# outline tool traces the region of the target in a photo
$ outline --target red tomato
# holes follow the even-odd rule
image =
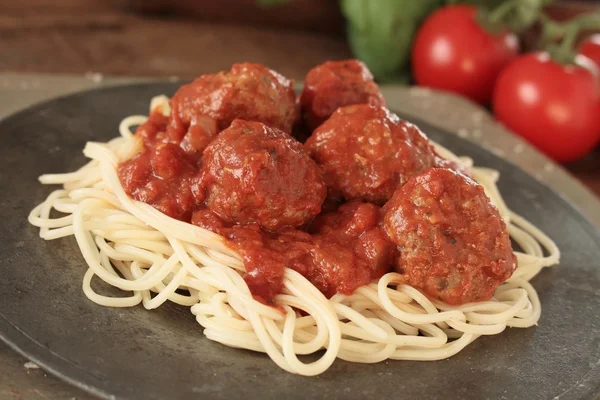
[[[493,107],[495,116],[510,129],[520,135],[549,156],[560,162],[572,161],[581,157],[590,151],[600,140],[600,82],[594,72],[589,69],[576,65],[563,65],[553,61],[547,53],[531,53],[518,58],[503,70],[498,78],[494,92]]]
[[[600,34],[595,34],[585,39],[581,44],[579,48],[579,53],[589,58],[600,68]]]
[[[485,104],[491,100],[494,85],[500,70],[518,55],[519,47],[517,36],[508,32],[493,34],[487,31],[476,22],[476,7],[464,5],[451,5],[439,9],[426,19],[417,34],[412,51],[412,65],[414,78],[419,85],[455,92],[464,95],[477,102]]]

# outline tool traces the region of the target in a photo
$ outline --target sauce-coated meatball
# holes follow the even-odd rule
[[[226,222],[242,224],[257,223],[268,230],[275,231],[286,226],[297,227],[308,222],[319,213],[327,191],[318,167],[303,149],[302,145],[285,132],[267,126],[261,123],[236,120],[213,141],[203,153],[201,181],[206,190],[208,207]]]
[[[241,119],[261,122],[267,125],[290,133],[298,115],[298,108],[295,103],[295,95],[292,82],[278,73],[259,64],[242,63],[233,65],[230,71],[202,75],[191,83],[181,87],[171,99],[171,112],[167,129],[167,136],[170,141],[178,143],[187,151],[202,151],[218,132],[228,127],[234,119]]]
[[[341,195],[348,200],[360,200],[383,204],[390,198],[396,189],[402,185],[411,177],[435,165],[436,155],[426,136],[414,125],[400,119],[385,108],[366,105],[354,105],[340,108],[325,122],[315,130],[305,145],[306,149],[321,168],[325,181],[333,196]]]
[[[364,64],[357,60],[351,59],[340,61],[328,61],[310,70],[305,79],[305,85],[301,97],[301,103],[304,120],[310,130],[314,129],[331,116],[336,109],[342,106],[357,104],[368,104],[376,106],[385,106],[385,101],[377,85],[373,80],[373,76]]]
[[[469,178],[447,169],[433,168],[410,179],[402,188],[398,189],[384,207],[382,226],[391,241],[397,245],[400,253],[395,262],[395,270],[403,276],[405,283],[417,288],[431,298],[455,305],[490,299],[499,285],[511,276],[517,265],[516,256],[512,253],[510,238],[505,224],[496,208],[485,194],[481,186]]]

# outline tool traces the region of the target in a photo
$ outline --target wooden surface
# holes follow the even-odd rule
[[[75,73],[98,72],[104,74],[134,76],[176,76],[187,78],[227,68],[234,62],[251,61],[263,63],[298,81],[311,67],[325,60],[350,57],[351,53],[344,39],[342,23],[330,0],[326,0],[320,9],[316,0],[296,0],[296,4],[281,11],[269,11],[263,16],[254,14],[261,12],[252,7],[253,1],[239,0],[241,6],[230,14],[235,24],[224,23],[225,15],[213,6],[215,2],[197,1],[166,2],[161,0],[24,0],[19,2],[0,0],[0,72]],[[600,151],[566,167],[600,196]],[[592,7],[584,2],[570,2],[553,10],[554,16],[566,15],[560,7],[570,14]],[[234,0],[225,0],[233,8]],[[291,29],[281,29],[287,22]],[[305,10],[317,10],[312,13]]]
[[[311,67],[327,59],[350,58],[351,53],[342,36],[320,34],[304,31],[204,22],[176,17],[150,17],[128,12],[117,6],[110,7],[110,2],[70,0],[58,3],[72,3],[71,6],[55,7],[45,0],[26,1],[21,3],[4,0],[0,0],[0,72],[82,73],[91,71],[114,75],[143,76],[177,76],[191,78],[201,74],[229,68],[233,62],[250,61],[264,63],[293,79],[301,79]],[[25,9],[22,3],[35,3],[33,7]]]

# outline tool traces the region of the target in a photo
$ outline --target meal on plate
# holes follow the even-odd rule
[[[392,113],[368,70],[359,60],[328,61],[310,70],[298,98],[289,79],[264,66],[250,63],[234,64],[230,70],[202,76],[181,88],[169,99],[163,95],[152,99],[148,116],[127,116],[119,126],[120,136],[106,143],[88,142],[83,152],[92,161],[75,172],[40,176],[42,184],[63,184],[31,212],[28,222],[40,228],[40,237],[49,240],[74,235],[88,268],[83,278],[83,291],[90,300],[103,306],[156,308],[168,301],[190,307],[207,338],[234,347],[264,352],[283,370],[304,375],[320,375],[338,358],[352,362],[371,363],[387,360],[440,360],[456,354],[481,335],[497,335],[507,327],[530,327],[538,322],[542,310],[538,296],[529,282],[541,269],[559,262],[559,249],[543,232],[507,208],[496,185],[498,172],[473,166],[470,158],[458,157],[429,139],[418,127]],[[91,283],[95,277],[128,293],[125,297],[111,297],[95,291]],[[319,352],[317,361],[303,361],[297,356]]]

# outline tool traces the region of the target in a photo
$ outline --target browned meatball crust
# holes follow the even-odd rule
[[[307,223],[321,211],[321,206],[326,196],[326,187],[317,166],[304,150],[301,144],[296,141],[288,134],[278,129],[269,127],[261,123],[236,120],[207,147],[203,154],[201,173],[201,184],[206,190],[207,197],[206,201],[207,207],[226,222],[242,224],[257,223],[269,231],[275,231],[287,226],[297,227]]]
[[[492,204],[481,186],[466,176],[447,169],[433,168],[410,179],[402,188],[398,189],[383,208],[382,228],[401,252],[395,263],[395,270],[402,275],[405,283],[417,288],[431,298],[455,305],[471,302],[489,300],[499,285],[510,277],[516,268],[517,261],[511,247],[511,243],[507,228],[496,207]]]
[[[332,195],[341,195],[348,200],[359,200],[382,204],[388,200],[397,188],[401,186],[411,177],[435,165],[436,156],[433,148],[424,134],[414,125],[400,119],[385,108],[366,105],[354,105],[340,108],[324,123],[315,130],[305,145],[306,149],[321,168],[325,181]]]
[[[242,63],[233,65],[230,71],[223,71],[216,74],[202,75],[191,83],[182,86],[171,99],[171,111],[166,132],[169,140],[181,144],[185,151],[202,151],[218,132],[228,127],[234,119],[241,119],[261,122],[290,134],[299,114],[292,82],[278,73],[260,64]]]
[[[306,124],[311,131],[331,116],[336,109],[342,106],[357,104],[368,104],[376,106],[385,106],[385,101],[378,86],[374,81],[372,75],[363,62],[353,59],[338,61],[328,61],[313,68],[305,77],[305,85],[300,98],[304,120]]]

